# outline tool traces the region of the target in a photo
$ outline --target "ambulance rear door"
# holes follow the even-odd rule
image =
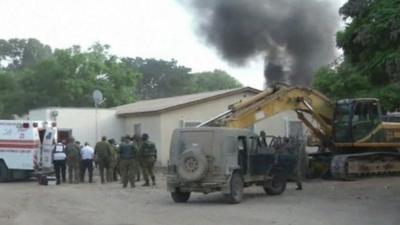
[[[54,146],[56,142],[55,136],[56,138],[57,136],[57,129],[54,127],[47,127],[43,138],[41,156],[40,155],[41,166],[42,168],[40,169],[47,169],[52,168],[52,154]]]

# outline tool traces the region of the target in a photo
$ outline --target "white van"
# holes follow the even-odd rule
[[[53,144],[57,142],[57,133],[56,124],[52,122],[20,120],[0,120],[0,182],[17,179],[27,179],[36,171],[52,171],[52,154]]]

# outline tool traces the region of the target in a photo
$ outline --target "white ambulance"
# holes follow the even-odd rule
[[[34,172],[43,171],[52,171],[52,150],[54,145],[57,141],[57,133],[56,124],[52,122],[20,120],[0,120],[0,182],[19,179],[28,179]]]

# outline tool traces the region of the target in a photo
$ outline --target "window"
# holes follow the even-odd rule
[[[177,143],[178,145],[177,144],[179,151],[177,152],[181,153],[193,147],[195,147],[202,150],[206,153],[210,153],[212,151],[213,137],[213,132],[207,131],[187,131],[180,133],[179,143]]]
[[[370,119],[374,125],[378,124],[378,122],[379,124],[381,119],[380,118],[378,109],[379,109],[378,103],[374,102],[371,103],[370,112]]]
[[[351,111],[351,109],[352,105],[348,103],[343,103],[341,104],[337,104],[336,108],[335,117],[335,123],[340,124],[348,124]]]
[[[356,104],[356,106],[354,110],[354,114],[352,120],[353,125],[355,125],[359,122],[367,121],[369,119],[368,116],[368,103],[361,103],[363,102]]]
[[[142,133],[141,125],[139,122],[138,124],[134,124],[134,134],[141,135]]]
[[[302,138],[303,138],[304,135],[302,122],[300,121],[287,121],[288,132],[287,136],[291,137]]]
[[[367,135],[379,124],[380,120],[379,116],[378,105],[376,102],[372,101],[366,101],[364,102],[360,102],[356,103],[356,105],[354,109],[354,114],[352,120],[352,124],[353,140],[355,141],[363,138]]]
[[[195,121],[188,121],[180,120],[180,128],[191,128],[196,127],[201,124],[201,122]]]
[[[338,142],[346,142],[351,141],[351,137],[350,128],[351,130],[350,124],[350,120],[352,108],[352,103],[347,102],[343,102],[341,103],[337,103],[336,107],[334,123],[334,133],[335,141]]]
[[[198,122],[184,122],[184,127],[187,128],[196,127],[202,123]]]

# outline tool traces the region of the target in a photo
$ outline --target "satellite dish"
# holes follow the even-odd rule
[[[94,102],[96,106],[100,105],[103,101],[103,96],[101,92],[102,91],[96,90],[94,90],[92,95]]]

